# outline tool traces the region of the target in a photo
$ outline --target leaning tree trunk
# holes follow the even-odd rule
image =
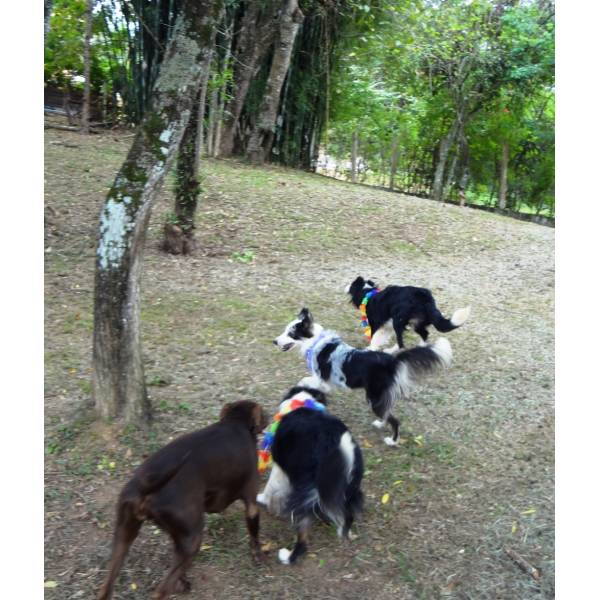
[[[233,88],[232,95],[224,109],[225,116],[222,129],[220,146],[218,152],[220,156],[226,157],[231,156],[233,151],[236,131],[248,91],[260,59],[266,52],[272,42],[273,24],[274,0],[270,0],[261,7],[262,3],[255,0],[249,0],[245,13],[240,24],[233,64]]]
[[[85,14],[85,33],[83,55],[84,79],[84,89],[82,113],[81,124],[81,133],[89,135],[90,131],[90,94],[91,90],[90,73],[90,65],[91,61],[90,54],[90,49],[92,33],[93,13],[94,0],[87,0],[87,4]]]
[[[255,164],[262,164],[269,155],[274,137],[274,133],[281,92],[290,63],[294,42],[304,16],[298,5],[298,0],[285,0],[280,19],[280,27],[265,91],[258,114],[256,123],[248,141],[247,152],[248,159]]]
[[[188,0],[183,2],[154,90],[151,103],[137,132],[128,155],[117,175],[100,214],[99,240],[96,255],[93,356],[93,395],[97,411],[104,417],[123,417],[128,423],[149,418],[150,408],[145,386],[139,330],[141,270],[145,237],[152,206],[177,149],[188,121],[203,73],[201,66],[214,43],[214,33],[219,21],[223,0],[199,2]]]
[[[502,210],[506,209],[507,191],[508,166],[509,160],[509,145],[507,141],[504,141],[502,145],[502,155],[500,165],[500,175],[498,199],[498,208]]]

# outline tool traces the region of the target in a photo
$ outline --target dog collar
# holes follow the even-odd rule
[[[292,398],[283,402],[280,406],[280,410],[274,417],[273,423],[264,431],[264,436],[258,451],[258,469],[262,474],[272,463],[271,448],[274,440],[275,434],[280,424],[282,417],[291,412],[299,408],[306,408],[323,412],[327,411],[325,405],[311,398],[302,399],[298,398]]]
[[[361,315],[361,325],[364,329],[364,333],[368,340],[371,341],[371,328],[368,319],[366,309],[367,304],[370,298],[381,291],[379,288],[373,288],[364,296],[359,306],[359,310]]]

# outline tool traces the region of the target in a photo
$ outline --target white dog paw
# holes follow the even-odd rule
[[[372,426],[378,429],[382,429],[384,427],[385,423],[385,422],[379,419],[375,419],[372,423]]]
[[[289,558],[291,555],[291,551],[285,548],[281,548],[278,552],[278,557],[279,561],[283,564],[290,565]]]
[[[348,532],[348,538],[351,542],[352,541],[358,538],[358,535],[354,533],[350,530]]]
[[[263,505],[263,506],[267,506],[268,503],[267,498],[265,493],[259,493],[256,498],[257,503]]]
[[[393,437],[389,436],[391,437],[385,437],[384,440],[385,444],[389,446],[396,446],[398,445],[398,441],[393,439]]]

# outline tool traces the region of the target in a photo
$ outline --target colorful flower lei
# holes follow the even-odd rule
[[[366,307],[368,302],[371,297],[381,291],[379,288],[374,288],[367,293],[362,300],[359,309],[361,316],[361,324],[364,329],[364,333],[368,340],[371,341],[371,328],[367,316]]]
[[[326,407],[322,404],[311,398],[305,399],[292,398],[283,402],[278,413],[274,417],[273,423],[265,430],[263,439],[258,450],[258,469],[262,474],[272,463],[271,448],[274,440],[275,434],[280,424],[282,417],[290,412],[299,408],[306,408],[322,412],[326,411]]]

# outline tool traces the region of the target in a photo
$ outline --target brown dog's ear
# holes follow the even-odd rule
[[[226,403],[222,408],[220,414],[219,419],[222,420],[226,417],[229,412],[231,408],[231,403]]]
[[[263,431],[267,427],[269,423],[269,419],[262,407],[257,403],[252,410],[252,414],[253,428],[255,433],[257,434]]]

